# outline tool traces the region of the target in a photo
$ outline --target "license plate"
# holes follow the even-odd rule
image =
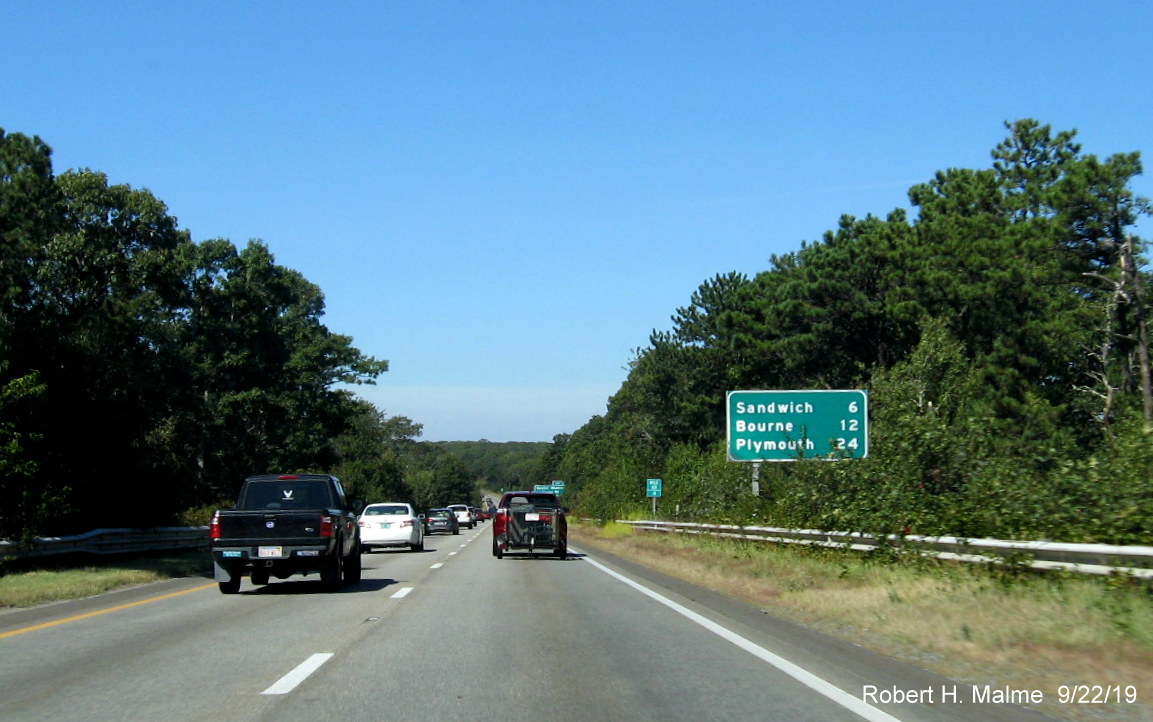
[[[282,556],[282,547],[278,546],[262,546],[258,548],[258,557],[263,558],[278,558]]]
[[[540,521],[540,514],[532,512],[527,512],[524,517],[526,521]]]
[[[383,529],[387,529],[391,527],[391,523],[380,523],[380,528]]]

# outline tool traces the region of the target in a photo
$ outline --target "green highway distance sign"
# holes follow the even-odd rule
[[[746,462],[863,458],[868,455],[867,394],[864,390],[763,391],[730,391],[727,395],[727,432],[729,460]]]

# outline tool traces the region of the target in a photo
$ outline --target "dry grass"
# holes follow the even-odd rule
[[[739,599],[779,615],[919,665],[961,681],[1044,691],[1047,702],[1044,713],[1063,719],[1153,719],[1153,707],[1111,704],[1073,706],[1056,704],[1060,684],[1134,685],[1141,701],[1153,700],[1153,589],[1127,580],[1057,576],[1013,575],[975,566],[933,562],[901,563],[868,560],[854,553],[786,547],[682,535],[602,533],[594,527],[574,525],[569,531],[573,541],[607,551]]]

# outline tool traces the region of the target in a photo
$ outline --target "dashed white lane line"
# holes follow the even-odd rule
[[[282,678],[261,693],[263,695],[279,695],[289,693],[333,656],[333,653],[318,653],[311,656]]]
[[[261,693],[263,695],[280,695],[289,693],[332,657],[334,653],[319,653],[311,656],[297,667]],[[402,587],[390,596],[394,599],[400,599],[405,597],[413,591],[413,587]],[[443,562],[432,564],[431,569],[438,569],[444,566]],[[451,552],[448,556],[454,556],[458,552]],[[468,544],[461,544],[462,549]]]

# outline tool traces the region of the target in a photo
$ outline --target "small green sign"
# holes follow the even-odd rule
[[[657,478],[655,479],[648,479],[646,485],[646,496],[656,498],[662,496],[662,486],[663,482],[662,479]]]
[[[563,494],[565,489],[565,481],[557,480],[547,484],[534,484],[533,491],[538,492],[553,493],[559,496]]]
[[[835,460],[867,457],[868,451],[868,424],[867,393],[863,390],[767,391],[730,391],[727,396],[727,422],[728,456],[730,461],[793,461],[809,459]]]

